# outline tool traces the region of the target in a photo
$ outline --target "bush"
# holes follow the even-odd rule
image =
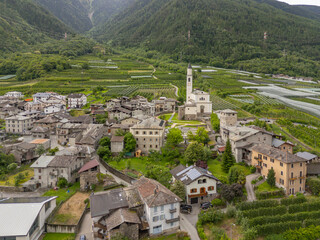
[[[15,186],[19,186],[22,180],[23,181],[25,179],[25,175],[24,175],[21,173],[19,173],[15,178]]]
[[[282,234],[284,240],[310,240],[319,239],[320,237],[320,226],[310,226],[312,227],[296,229],[287,231]],[[277,240],[279,239],[269,239],[272,240]],[[278,240],[282,240],[283,239],[281,239]]]
[[[235,206],[231,205],[228,205],[227,208],[226,212],[226,216],[229,218],[234,218],[236,215],[236,210]]]
[[[262,192],[256,191],[256,196],[258,200],[262,200],[265,199],[281,197],[285,195],[283,189],[280,189],[276,191],[267,192],[269,191],[264,191]]]
[[[218,223],[222,221],[224,217],[224,213],[220,211],[213,209],[215,208],[211,208],[206,211],[207,212],[201,211],[201,214],[200,212],[198,220],[201,224],[210,223],[214,223],[214,224]]]
[[[307,189],[314,195],[317,195],[317,197],[320,193],[320,179],[316,178],[307,178],[306,185]]]
[[[7,181],[8,180],[8,176],[4,174],[3,174],[1,175],[0,176],[0,181]]]
[[[281,205],[287,205],[285,206],[296,204],[303,203],[307,201],[305,197],[304,196],[303,194],[302,196],[300,196],[293,198],[287,198],[281,199]]]
[[[243,240],[255,240],[257,236],[257,232],[256,228],[250,228],[246,230],[243,233]]]
[[[250,166],[250,171],[252,174],[256,172],[256,167],[252,166]]]
[[[257,180],[252,180],[251,183],[253,185],[255,185],[257,182]]]
[[[214,226],[211,229],[211,235],[213,240],[221,240],[221,238],[225,235],[225,231],[222,229],[218,227]]]
[[[245,217],[250,218],[248,219],[254,218],[258,216],[273,216],[281,214],[283,214],[287,213],[287,209],[286,206],[277,206],[275,207],[271,207],[254,209],[243,211],[242,212],[242,216]]]
[[[211,201],[211,203],[212,205],[216,207],[221,206],[225,206],[225,202],[222,200],[218,198],[214,199]]]
[[[137,178],[139,177],[135,174],[130,172],[127,172],[126,174],[131,177],[133,178]]]
[[[236,208],[242,211],[246,210],[262,208],[270,207],[274,207],[279,206],[279,202],[276,200],[260,200],[262,201],[247,202],[243,202],[239,204],[237,204]]]
[[[60,188],[64,188],[68,186],[68,182],[64,177],[60,177],[58,180],[57,186]]]
[[[286,231],[292,229],[300,228],[302,227],[302,223],[299,221],[287,221],[289,222],[273,223],[262,225],[260,225],[256,226],[258,236],[265,236],[271,234],[278,234]]]
[[[204,229],[201,222],[199,220],[196,225],[198,234],[200,239],[203,240],[208,240],[208,237],[207,239],[205,232],[204,234]]]
[[[87,204],[85,205],[89,204],[90,200],[89,198],[88,198],[84,200],[84,204]]]
[[[258,178],[258,182],[259,181],[263,180],[263,176],[259,176]]]
[[[17,167],[18,165],[15,163],[10,163],[12,164],[8,165],[8,167],[7,167],[10,172],[14,171]]]
[[[291,213],[303,212],[316,211],[319,209],[320,209],[320,201],[317,201],[313,202],[307,202],[300,204],[289,205],[288,212]]]

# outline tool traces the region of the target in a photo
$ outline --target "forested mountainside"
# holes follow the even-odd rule
[[[251,0],[139,0],[110,20],[105,26],[98,29],[94,32],[94,36],[101,41],[108,41],[112,40],[114,45],[129,46],[137,46],[170,54],[173,59],[182,59],[188,61],[197,61],[221,63],[225,66],[239,67],[241,61],[245,69],[249,69],[245,65],[251,66],[257,63],[247,63],[253,59],[278,59],[292,55],[296,57],[295,62],[301,61],[309,66],[304,74],[311,75],[319,74],[313,63],[303,59],[320,60],[320,23],[314,20],[288,13],[269,4]],[[268,38],[264,40],[264,31],[268,32]],[[267,72],[274,70],[272,67],[262,71]],[[191,34],[188,41],[188,29]],[[272,62],[275,67],[280,64]]]
[[[48,11],[32,2],[31,0],[0,0],[0,52],[11,52],[21,50],[27,46],[47,41],[51,38],[55,38],[58,39],[63,37],[65,32],[71,32],[71,29],[69,28]]]
[[[127,7],[131,3],[135,0],[33,0],[38,3],[54,14],[58,18],[73,29],[78,32],[85,32],[89,30],[94,26],[98,26],[100,24],[104,24],[107,20]]]
[[[286,3],[277,1],[278,0],[255,0],[260,3],[265,3],[282,10],[288,13],[294,14],[295,15],[304,17],[315,20],[320,21],[320,7],[316,6],[304,5],[290,5]]]
[[[89,9],[90,5],[85,5],[79,0],[33,0],[45,8],[50,11],[58,18],[73,29],[78,32],[83,32],[87,31],[91,29],[93,25],[89,17],[90,11]]]

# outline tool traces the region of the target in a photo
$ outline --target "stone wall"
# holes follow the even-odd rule
[[[119,228],[112,230],[109,232],[111,239],[116,236],[119,235],[126,237],[131,240],[139,240],[139,226],[140,225],[136,224],[122,223]]]
[[[98,182],[97,173],[98,175],[99,171],[88,171],[80,174],[80,189],[81,191],[85,191],[86,190],[86,186],[91,186],[93,184],[97,184]]]

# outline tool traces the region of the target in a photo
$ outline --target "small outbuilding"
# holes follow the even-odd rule
[[[111,141],[111,152],[115,154],[117,154],[123,151],[124,147],[124,136],[112,136]]]

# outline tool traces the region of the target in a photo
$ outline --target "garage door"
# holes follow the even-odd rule
[[[162,225],[157,226],[153,227],[153,234],[160,234],[162,231]]]
[[[198,203],[198,198],[191,198],[191,204],[195,204]]]

